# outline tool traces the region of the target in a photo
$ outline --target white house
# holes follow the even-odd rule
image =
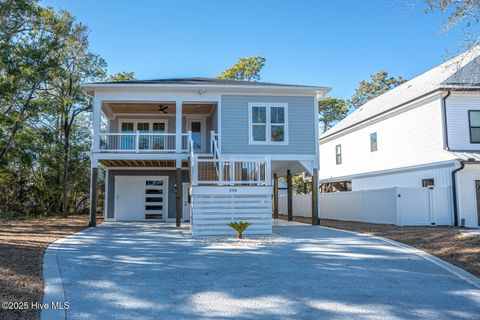
[[[390,223],[403,225],[434,224],[463,225],[476,228],[480,222],[480,51],[478,47],[454,58],[428,71],[366,103],[320,137],[320,183],[324,185],[351,186],[351,191],[332,194],[322,193],[321,198],[321,216],[349,220]],[[352,208],[352,201],[357,202],[357,209]],[[384,216],[391,212],[391,217]],[[347,197],[353,200],[346,202]]]
[[[98,165],[106,169],[105,221],[175,221],[178,227],[182,221],[189,221],[193,235],[222,234],[234,232],[227,226],[230,221],[248,221],[253,224],[247,231],[251,233],[264,234],[271,233],[272,219],[272,181],[279,181],[275,177],[307,170],[318,177],[318,144],[317,99],[324,96],[330,89],[321,87],[199,78],[184,78],[146,81],[103,82],[86,84],[83,89],[93,98],[93,141],[91,155],[92,170],[91,193],[91,225],[95,225],[95,211],[97,195]]]

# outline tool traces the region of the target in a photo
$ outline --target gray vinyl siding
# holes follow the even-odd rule
[[[315,115],[314,102],[315,100],[313,96],[260,96],[256,95],[252,96],[242,95],[222,95],[221,100],[221,133],[222,153],[227,154],[315,154]],[[288,145],[249,145],[249,134],[248,103],[257,102],[288,103],[288,115],[289,141]]]
[[[115,186],[115,176],[168,176],[168,218],[175,218],[176,208],[175,190],[176,178],[176,170],[108,170],[108,179],[107,181],[108,185],[107,204],[108,202],[107,213],[107,218],[113,218],[114,216]],[[182,182],[189,182],[189,172],[186,170],[182,170]]]

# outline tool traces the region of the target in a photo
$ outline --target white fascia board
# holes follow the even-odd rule
[[[257,154],[227,154],[223,153],[221,158],[228,160],[244,159],[247,160],[263,160],[267,157],[273,161],[309,161],[307,160],[313,161],[315,158],[315,154]]]
[[[332,89],[328,87],[307,87],[267,86],[257,85],[253,86],[245,85],[195,85],[153,84],[85,84],[81,86],[89,94],[94,94],[94,92],[109,91],[124,91],[129,89],[133,89],[137,91],[140,89],[149,91],[150,90],[154,90],[156,91],[163,90],[171,92],[176,91],[187,91],[200,92],[205,91],[209,92],[213,91],[222,93],[227,92],[231,92],[235,93],[242,92],[248,93],[260,91],[266,93],[286,92],[293,93],[324,96]]]
[[[445,167],[451,167],[449,166],[455,167],[459,160],[448,160],[444,161],[432,163],[403,167],[399,167],[385,170],[375,171],[368,172],[350,175],[333,177],[321,179],[319,183],[326,183],[339,181],[352,180],[352,179],[370,177],[401,173],[412,171],[416,171],[422,169],[429,169]]]
[[[136,152],[128,153],[118,153],[98,152],[94,152],[91,156],[92,161],[107,160],[187,160],[189,155],[185,153],[186,154],[174,154],[176,153],[168,154],[142,153],[134,153]]]

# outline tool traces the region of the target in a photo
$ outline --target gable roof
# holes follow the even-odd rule
[[[461,54],[420,75],[377,97],[369,101],[360,107],[336,125],[321,135],[320,139],[324,139],[332,135],[375,117],[385,112],[424,96],[437,90],[446,89],[463,89],[475,87],[480,88],[480,45],[472,49]]]

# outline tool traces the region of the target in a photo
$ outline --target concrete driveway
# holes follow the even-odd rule
[[[45,302],[64,298],[69,304],[68,310],[48,310],[42,313],[42,318],[97,319],[290,319],[478,319],[480,314],[480,291],[474,284],[470,283],[410,250],[378,239],[330,229],[303,225],[282,226],[273,228],[276,235],[273,240],[260,240],[244,247],[211,240],[195,240],[169,225],[154,223],[106,223],[96,228],[89,229],[63,239],[49,249],[45,257]]]

